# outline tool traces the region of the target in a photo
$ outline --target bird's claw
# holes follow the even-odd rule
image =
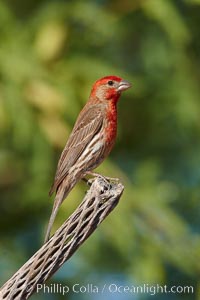
[[[101,174],[90,172],[92,171],[87,171],[85,175],[90,175],[94,177],[89,179],[83,178],[83,180],[90,186],[91,186],[95,179],[98,178],[102,179],[108,186],[108,189],[112,187],[112,183],[119,183],[119,179],[118,178],[114,178],[101,175]]]
[[[91,178],[87,180],[87,183],[90,187],[92,185],[96,178],[94,177],[95,178]]]

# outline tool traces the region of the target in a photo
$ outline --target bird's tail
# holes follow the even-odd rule
[[[54,202],[52,212],[49,221],[45,237],[44,243],[45,243],[49,240],[52,227],[55,220],[56,216],[58,212],[58,210],[63,201],[67,196],[70,192],[74,186],[76,182],[71,182],[66,188],[66,184],[64,188],[62,185],[58,188]]]

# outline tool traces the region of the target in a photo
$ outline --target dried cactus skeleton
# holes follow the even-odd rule
[[[0,290],[0,299],[7,300],[12,300],[27,299],[36,291],[37,285],[45,283],[72,255],[77,249],[92,233],[97,227],[115,207],[118,203],[124,188],[121,183],[110,184],[101,178],[96,178],[93,182],[89,190],[85,196],[82,202],[78,207],[56,232],[49,241],[45,244],[20,268],[3,286]]]

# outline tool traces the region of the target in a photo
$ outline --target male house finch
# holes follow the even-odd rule
[[[83,178],[99,165],[109,154],[115,142],[117,129],[117,102],[121,94],[121,92],[131,87],[130,83],[116,76],[106,76],[96,81],[92,88],[90,96],[88,101],[80,113],[63,151],[59,160],[54,181],[49,194],[56,192],[54,203],[45,238],[45,242],[47,242],[49,238],[52,226],[59,208],[61,204],[68,194],[79,180]]]

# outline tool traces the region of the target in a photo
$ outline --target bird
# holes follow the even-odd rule
[[[112,75],[110,76],[106,76],[96,81],[92,87],[90,95],[88,100],[78,116],[74,126],[59,159],[54,180],[49,193],[50,197],[55,191],[55,198],[54,202],[45,237],[45,243],[49,240],[53,223],[54,223],[59,207],[78,181],[85,178],[88,174],[93,175],[92,171],[102,163],[104,159],[108,156],[114,145],[117,133],[117,103],[121,95],[121,93],[131,87],[131,84],[127,81],[117,76]]]

